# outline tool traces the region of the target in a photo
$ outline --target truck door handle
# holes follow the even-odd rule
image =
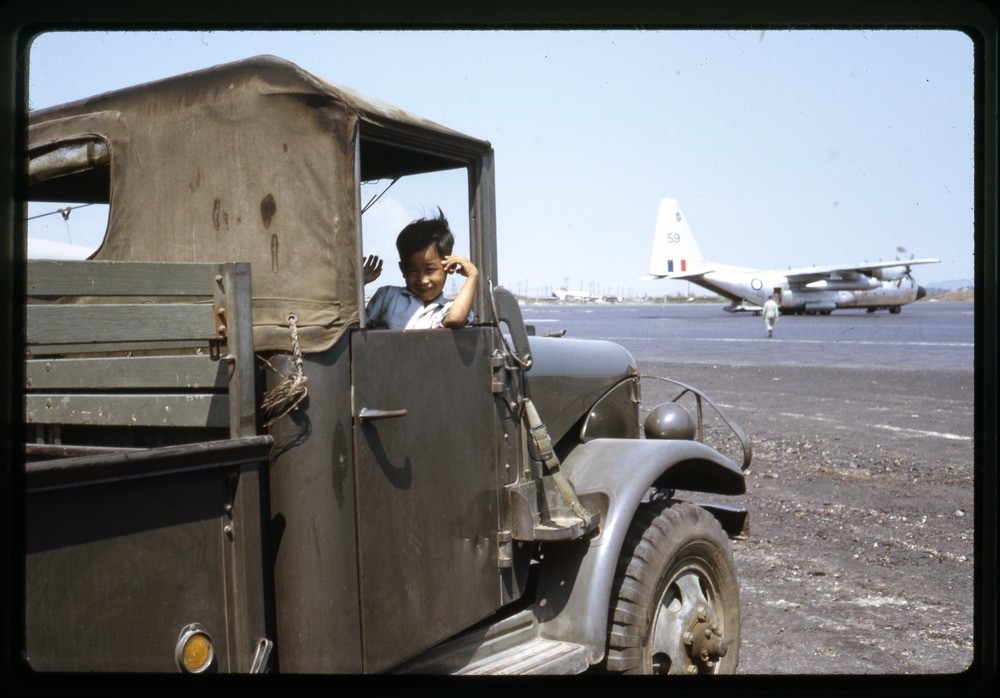
[[[408,413],[406,409],[392,410],[382,410],[363,407],[358,414],[358,419],[362,420],[371,420],[388,419],[401,417],[405,417]]]

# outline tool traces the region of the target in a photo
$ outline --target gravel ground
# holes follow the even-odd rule
[[[733,544],[740,579],[743,622],[740,673],[746,675],[958,675],[974,662],[974,486],[972,372],[919,372],[809,367],[755,368],[639,361],[643,373],[675,378],[704,390],[753,440],[754,458],[748,473],[748,494],[740,500],[750,512],[750,536]],[[652,406],[673,395],[667,383],[644,380],[643,406]],[[732,445],[719,442],[720,451]]]

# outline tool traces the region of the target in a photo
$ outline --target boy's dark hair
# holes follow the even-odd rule
[[[429,245],[433,243],[441,257],[451,255],[454,243],[454,238],[449,226],[448,222],[440,208],[438,208],[438,216],[433,218],[425,218],[417,220],[404,227],[397,237],[396,245],[401,263],[416,252],[424,249]]]

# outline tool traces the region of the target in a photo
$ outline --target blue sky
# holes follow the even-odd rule
[[[667,195],[678,199],[708,260],[767,268],[894,259],[901,247],[905,256],[938,257],[942,262],[914,270],[920,283],[973,278],[973,43],[965,34],[953,30],[735,31],[374,31],[279,32],[80,32],[43,34],[32,43],[29,62],[29,107],[40,108],[122,87],[265,53],[288,59],[309,72],[492,143],[495,149],[500,283],[514,289],[545,292],[560,287],[606,293],[656,294],[679,291],[681,282],[645,282],[658,202]],[[391,238],[399,224],[452,202],[427,190],[402,204],[391,189],[372,216],[386,228],[365,248],[392,258]],[[93,235],[82,208],[65,221],[52,215],[31,234],[86,244]]]

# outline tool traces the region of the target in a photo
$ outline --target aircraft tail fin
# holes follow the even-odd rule
[[[665,198],[660,202],[656,223],[649,273],[654,277],[682,278],[693,275],[704,269],[705,263],[704,257],[676,200],[672,198]]]

